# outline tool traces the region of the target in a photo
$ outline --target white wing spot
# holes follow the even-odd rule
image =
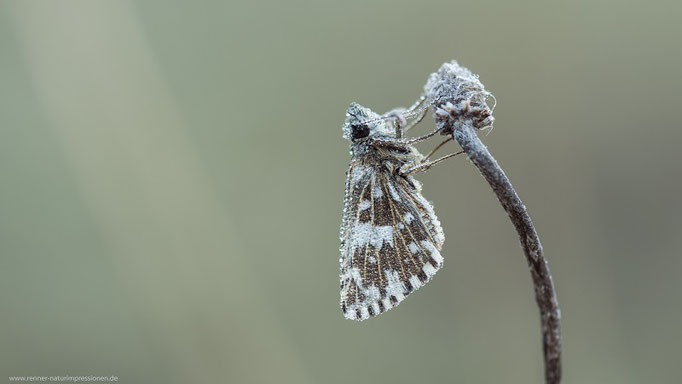
[[[428,277],[432,277],[436,272],[437,270],[429,263],[425,263],[422,268],[422,269],[424,272]]]
[[[379,199],[383,197],[383,192],[379,185],[376,185],[373,191],[373,196],[375,199]]]
[[[407,212],[404,216],[404,218],[405,222],[409,225],[414,219],[414,217],[411,212]]]
[[[345,278],[351,280],[355,282],[359,289],[362,289],[363,285],[362,284],[362,280],[361,276],[360,271],[357,267],[354,267],[347,270]]]
[[[368,168],[367,167],[363,167],[359,165],[357,165],[353,167],[353,171],[351,177],[351,183],[356,186],[358,182],[364,177],[368,170]]]
[[[425,240],[421,241],[422,248],[423,247],[428,250],[431,251],[435,250],[435,248],[433,244],[429,241],[428,240]]]
[[[386,293],[388,297],[395,296],[400,303],[404,297],[404,293],[406,290],[405,286],[401,280],[397,271],[387,270],[386,273],[387,284],[386,289]]]
[[[439,251],[438,250],[434,250],[431,255],[432,257],[436,262],[439,265],[443,263],[443,258]]]
[[[418,253],[419,249],[419,248],[415,242],[410,242],[408,245],[408,247],[411,253],[415,254]]]
[[[365,292],[364,291],[367,300],[365,301],[375,301],[379,299],[380,297],[380,292],[379,288],[374,285],[370,285],[372,286],[369,286]],[[378,310],[377,312],[374,313],[378,313]]]
[[[443,261],[443,259],[440,253],[436,248],[430,241],[424,240],[421,243],[422,247],[430,251],[431,255],[431,256],[434,260],[439,266]]]
[[[364,319],[362,320],[369,318],[369,314],[368,309],[367,307],[362,307],[360,308],[361,314],[361,319]]]
[[[386,242],[392,249],[393,245],[393,226],[372,226],[371,223],[358,223],[353,227],[351,237],[351,244],[352,248],[356,248],[359,246],[365,247],[368,243],[372,245],[377,249],[381,249]]]
[[[412,276],[409,280],[414,290],[418,289],[422,284],[420,279],[416,276]]]
[[[370,201],[366,200],[362,200],[358,205],[358,210],[361,211],[362,211],[369,208],[371,205]]]
[[[387,185],[391,196],[394,200],[399,201],[401,200],[400,196],[396,190],[391,182],[388,182]]]

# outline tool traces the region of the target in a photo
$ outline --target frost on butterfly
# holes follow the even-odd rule
[[[401,174],[400,170],[422,161],[423,157],[415,148],[396,137],[396,131],[393,120],[383,119],[371,110],[354,103],[348,109],[342,135],[350,142],[351,161],[347,173],[344,207],[340,236],[340,304],[345,317],[354,320],[363,320],[384,312],[398,305],[410,294],[428,282],[442,266],[443,260],[440,252],[444,239],[443,231],[430,203],[421,196],[421,186],[410,174]]]

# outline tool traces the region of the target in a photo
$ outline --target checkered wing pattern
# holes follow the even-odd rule
[[[347,174],[346,194],[341,232],[341,269],[340,278],[341,307],[346,319],[363,320],[384,312],[396,306],[410,294],[428,282],[444,263],[440,252],[444,239],[442,229],[430,203],[422,197],[420,184],[410,176],[398,176],[379,167],[363,165],[358,161],[350,164]]]

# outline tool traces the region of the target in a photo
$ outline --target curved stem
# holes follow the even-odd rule
[[[551,384],[561,383],[561,351],[560,312],[554,286],[547,262],[544,256],[539,238],[525,207],[504,172],[479,138],[469,122],[462,124],[454,129],[452,135],[491,186],[501,204],[509,216],[519,236],[522,248],[529,266],[535,291],[536,300],[540,313],[543,344],[546,383]]]

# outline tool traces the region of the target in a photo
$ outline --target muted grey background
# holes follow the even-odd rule
[[[539,383],[542,379],[539,323],[529,276],[512,227],[482,178],[465,159],[453,160],[419,177],[446,230],[445,265],[433,281],[392,312],[359,324],[344,320],[338,307],[338,236],[348,149],[340,130],[347,104],[355,100],[380,112],[414,102],[429,73],[453,58],[474,71],[497,97],[496,127],[484,140],[513,181],[536,222],[557,286],[563,317],[565,383],[680,383],[682,235],[680,121],[682,6],[675,1],[473,2],[431,1],[264,1],[15,1],[0,6],[0,375],[117,375],[123,383],[313,383],[472,382]],[[433,126],[429,117],[419,132]]]

